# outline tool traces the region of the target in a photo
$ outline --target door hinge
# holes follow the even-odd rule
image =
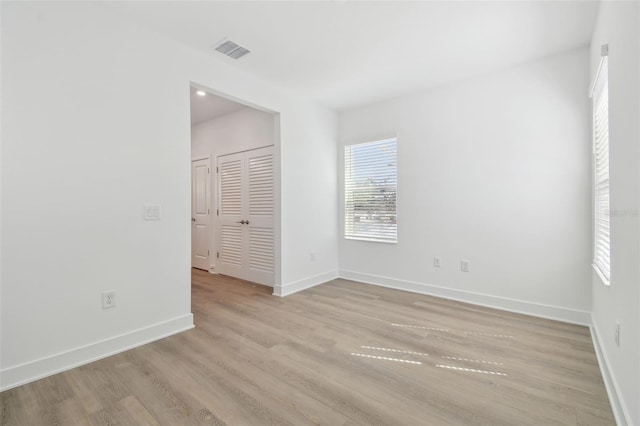
[[[219,167],[216,167],[216,173],[219,173]]]
[[[210,168],[208,168],[208,175],[210,172]]]
[[[219,258],[219,253],[218,251],[216,257]]]
[[[219,215],[219,209],[216,209],[216,213],[218,217]]]
[[[210,250],[208,250],[208,257],[210,254]]]
[[[208,209],[208,214],[210,214],[210,209]]]

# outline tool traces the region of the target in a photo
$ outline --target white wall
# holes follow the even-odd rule
[[[270,113],[248,107],[196,125],[191,127],[191,138],[192,158],[197,159],[210,154],[215,161],[215,156],[253,149],[275,144],[275,115]]]
[[[590,155],[588,111],[589,56],[585,48],[447,86],[344,112],[340,116],[339,137],[342,145],[379,139],[398,134],[398,245],[345,240],[343,236],[344,193],[340,193],[340,276],[580,323],[589,323],[590,299]],[[460,272],[461,259],[470,260],[471,273]],[[442,256],[442,268],[431,267],[433,256]],[[344,179],[341,147],[339,164],[341,188]]]
[[[0,386],[5,388],[190,327],[190,155],[189,86],[195,82],[281,114],[281,140],[277,150],[281,163],[281,273],[277,283],[283,293],[336,275],[336,114],[269,85],[211,56],[119,20],[100,7],[78,3],[2,3],[2,215]],[[143,203],[162,204],[162,221],[150,222],[141,220]],[[100,309],[100,291],[116,289],[118,306],[109,310]],[[320,254],[314,263],[305,255],[311,248]]]
[[[609,91],[611,218],[611,286],[605,287],[595,272],[592,273],[593,309],[593,324],[601,351],[601,358],[606,360],[603,372],[608,380],[609,390],[614,393],[613,403],[620,424],[640,425],[640,187],[640,64],[640,12],[638,2],[601,2],[591,47],[591,77],[594,81],[600,59],[600,47],[604,44],[609,44]],[[620,323],[620,347],[616,346],[614,336],[616,320]]]
[[[277,117],[273,114],[248,107],[196,125],[191,127],[191,139],[192,159],[210,158],[212,168],[215,169],[218,156],[243,151],[254,149],[276,144],[275,121]],[[210,238],[210,252],[215,254],[219,249],[219,242],[216,237],[217,218],[214,214],[212,218]],[[211,208],[214,212],[217,205],[217,182],[215,173],[211,173]],[[216,271],[217,261],[216,256],[210,256],[210,271]]]

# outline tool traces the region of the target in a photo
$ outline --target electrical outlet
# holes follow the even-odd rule
[[[116,306],[115,291],[110,291],[106,292],[102,292],[102,308],[105,309],[111,308]]]
[[[470,262],[467,260],[461,260],[461,271],[464,272],[469,272],[470,270]]]
[[[441,257],[434,257],[433,260],[433,267],[441,267]]]
[[[615,331],[614,338],[616,346],[620,347],[620,324],[617,320],[615,326]]]
[[[144,220],[147,221],[151,221],[160,220],[161,218],[161,206],[159,205],[153,204],[155,205],[144,205]]]
[[[317,257],[317,253],[312,251],[311,251],[309,255],[310,262],[311,261],[313,262],[316,261]]]

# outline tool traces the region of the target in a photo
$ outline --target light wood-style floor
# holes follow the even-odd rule
[[[342,280],[337,280],[282,299],[272,296],[270,288],[194,270],[193,277],[193,307],[196,329],[2,393],[1,398],[1,425],[226,425],[305,424],[347,425],[366,424],[406,425],[473,424],[492,425],[615,424],[587,328]]]

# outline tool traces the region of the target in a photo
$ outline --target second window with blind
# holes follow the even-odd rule
[[[345,146],[345,238],[370,241],[393,243],[397,243],[397,140],[394,138],[378,141]]]
[[[606,285],[610,284],[610,247],[611,243],[610,236],[610,193],[609,170],[609,114],[607,46],[603,46],[603,55],[593,90],[593,127],[594,177],[593,181],[594,189],[594,258],[593,262],[595,270]]]

